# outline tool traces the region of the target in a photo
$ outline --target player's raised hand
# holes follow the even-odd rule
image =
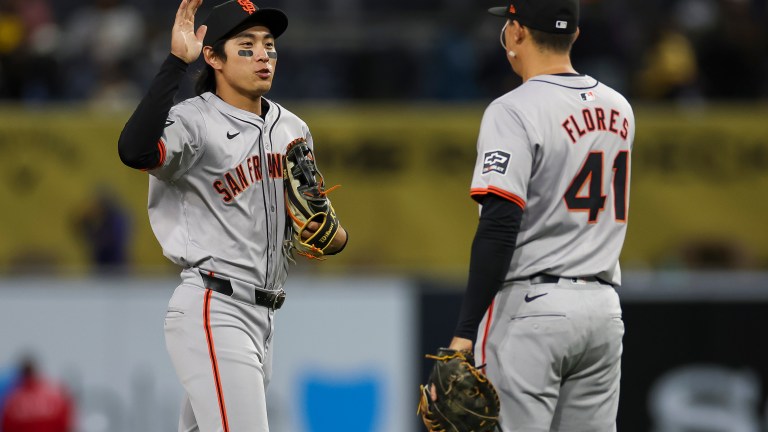
[[[174,25],[172,30],[171,53],[189,64],[195,61],[199,56],[202,50],[204,38],[207,30],[207,26],[200,26],[195,33],[195,25],[194,21],[196,12],[202,3],[202,0],[182,0],[176,15]]]

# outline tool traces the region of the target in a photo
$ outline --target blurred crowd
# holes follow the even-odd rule
[[[289,12],[290,30],[279,42],[278,49],[283,49],[273,94],[277,98],[474,100],[492,98],[518,85],[497,42],[502,21],[486,15],[482,10],[505,0],[484,0],[481,4],[459,0],[393,0],[382,2],[355,0],[275,0],[255,2],[261,7],[279,7]],[[582,0],[582,34],[573,52],[577,70],[595,76],[637,100],[701,101],[727,99],[763,99],[768,97],[768,0]],[[0,98],[28,103],[52,101],[89,101],[129,107],[142,95],[168,51],[169,34],[178,0],[0,0]],[[221,0],[207,0],[199,15],[198,25],[209,9]]]
[[[0,371],[0,432],[74,432],[76,407],[75,401],[65,385],[42,374],[38,367],[37,360],[29,355],[25,355],[19,363],[18,367],[13,367]]]

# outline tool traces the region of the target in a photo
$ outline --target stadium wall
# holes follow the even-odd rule
[[[415,414],[418,383],[425,381],[430,364],[422,355],[450,341],[461,298],[461,285],[441,281],[384,278],[314,278],[299,275],[289,279],[287,304],[277,313],[273,379],[268,392],[271,428],[276,432],[415,432],[422,429]],[[768,327],[768,274],[736,272],[629,272],[620,291],[626,326],[619,421],[620,430],[627,432],[768,431],[768,352],[761,329]],[[29,351],[38,358],[45,374],[66,383],[78,401],[79,432],[174,431],[182,392],[165,350],[161,320],[177,279],[95,278],[73,279],[31,278],[4,278],[0,280],[0,377],[8,375],[20,355]]]
[[[334,195],[334,205],[352,239],[347,252],[312,270],[324,273],[366,273],[370,271],[428,276],[460,277],[465,274],[478,211],[468,194],[476,142],[483,106],[391,106],[287,104],[309,124],[315,140],[319,166],[329,182],[343,185]],[[762,229],[768,209],[768,177],[768,108],[761,106],[717,106],[700,108],[641,107],[636,111],[637,133],[633,156],[630,225],[622,259],[626,268],[687,268],[705,265],[729,268],[765,268],[768,264],[768,230]],[[74,227],[75,221],[101,192],[119,202],[130,221],[129,265],[133,270],[171,271],[151,232],[146,215],[147,175],[124,167],[117,158],[116,141],[129,112],[103,112],[74,108],[20,110],[0,109],[0,196],[0,273],[18,272],[29,266],[85,274],[93,269],[84,244]]]

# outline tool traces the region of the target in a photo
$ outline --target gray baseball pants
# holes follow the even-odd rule
[[[179,432],[269,432],[265,392],[271,376],[272,352],[270,348],[273,331],[274,310],[261,306],[246,303],[216,292],[205,289],[199,273],[184,271],[182,284],[177,287],[170,301],[165,319],[166,346],[177,374],[186,392],[186,396],[180,417]]]
[[[508,283],[498,293],[480,325],[476,351],[476,361],[487,364],[487,375],[499,393],[501,404],[501,424],[503,432],[616,432],[622,345],[624,327],[618,295],[612,285],[561,277],[558,283],[531,284],[528,280]]]

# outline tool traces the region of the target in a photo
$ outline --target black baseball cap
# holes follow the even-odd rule
[[[245,27],[249,24],[255,25],[260,24],[266,26],[275,38],[281,35],[286,29],[288,25],[288,19],[284,12],[278,9],[258,8],[249,0],[230,0],[213,8],[203,24],[208,28],[203,42],[204,46],[212,46],[218,41],[232,35],[234,31]]]
[[[541,31],[549,33],[568,34],[575,33],[578,26],[579,16],[579,0],[513,0],[506,6],[490,8],[489,12],[494,15],[516,20],[522,25]]]

